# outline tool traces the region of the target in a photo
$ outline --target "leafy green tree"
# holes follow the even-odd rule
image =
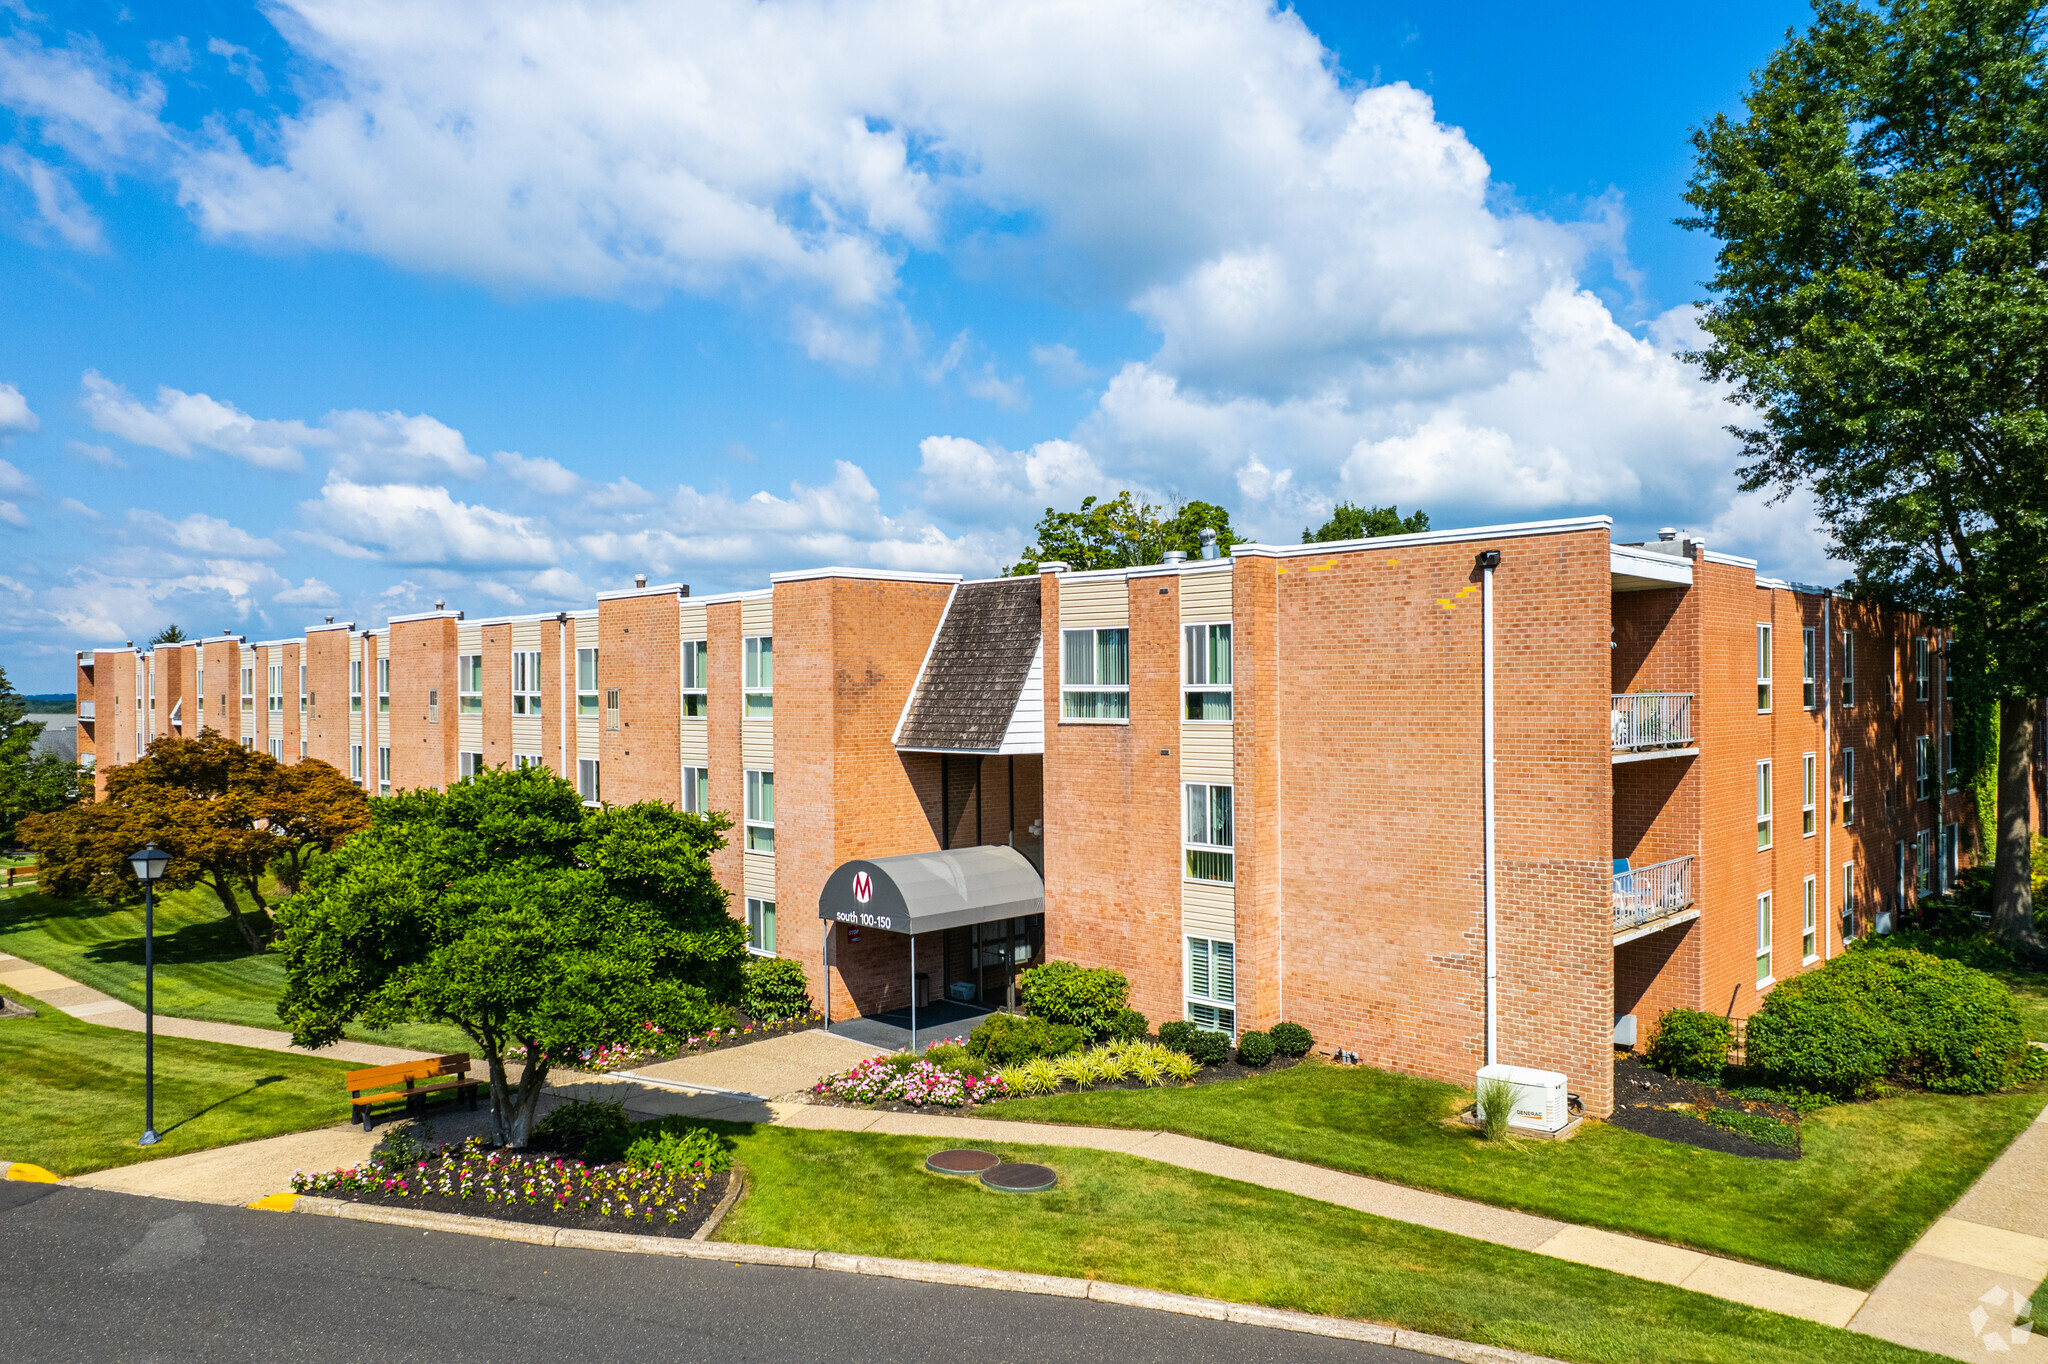
[[[1405,517],[1401,517],[1397,506],[1366,508],[1340,501],[1334,508],[1331,517],[1319,528],[1303,529],[1302,543],[1316,543],[1369,538],[1426,531],[1430,525],[1428,513],[1418,510]]]
[[[707,857],[724,844],[725,816],[699,817],[653,802],[596,811],[585,807],[573,785],[539,767],[492,770],[443,791],[414,791],[373,802],[371,827],[310,867],[303,888],[281,911],[279,944],[287,976],[279,1011],[301,1047],[337,1041],[351,1021],[375,1028],[415,1020],[446,1022],[463,1030],[489,1069],[494,1137],[502,1144],[526,1146],[550,1067],[576,1061],[584,1048],[635,1038],[648,1023],[674,1032],[723,1022],[741,990],[747,930],[731,916]]]
[[[1127,489],[1105,503],[1092,496],[1084,499],[1078,511],[1062,512],[1049,507],[1036,528],[1036,540],[1007,572],[1014,576],[1035,574],[1043,561],[1061,560],[1077,571],[1158,563],[1168,550],[1180,550],[1193,559],[1201,554],[1201,531],[1214,528],[1219,552],[1227,554],[1233,545],[1248,541],[1231,530],[1228,509],[1200,500],[1174,503],[1163,515],[1160,507],[1139,501]]]
[[[1720,239],[1717,267],[1701,320],[1711,341],[1692,358],[1754,416],[1731,430],[1743,441],[1745,489],[1812,490],[1838,556],[1856,565],[1859,592],[1954,623],[1953,675],[1979,708],[1999,702],[1994,933],[2021,955],[2048,960],[2031,912],[2028,792],[2040,697],[2048,681],[2048,285],[2048,68],[2042,11],[2023,0],[1895,0],[1880,11],[1837,0],[1818,0],[1813,26],[1790,38],[1753,80],[1742,117],[1716,116],[1693,135],[1698,160],[1686,197],[1698,214],[1682,224]]]
[[[182,629],[173,622],[160,631],[147,642],[152,646],[185,642],[189,638]]]
[[[0,668],[0,847],[13,843],[19,821],[28,814],[58,810],[76,801],[79,787],[79,768],[53,752],[37,749],[37,741],[45,726],[40,722],[26,720],[27,702],[7,679],[4,668]]]

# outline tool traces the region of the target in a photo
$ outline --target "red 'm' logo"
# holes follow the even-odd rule
[[[873,894],[873,883],[870,874],[865,871],[856,872],[853,881],[853,894],[856,902],[865,904],[870,902]]]

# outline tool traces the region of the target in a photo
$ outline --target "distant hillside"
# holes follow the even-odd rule
[[[30,713],[48,714],[53,713],[73,713],[76,708],[76,694],[23,694],[23,699]]]

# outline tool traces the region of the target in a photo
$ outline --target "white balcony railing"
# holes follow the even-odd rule
[[[1638,692],[1611,695],[1611,732],[1613,749],[1618,752],[1650,750],[1669,747],[1689,747],[1693,742],[1691,723],[1691,693]]]
[[[1627,931],[1691,907],[1690,870],[1692,857],[1686,856],[1613,874],[1613,927],[1616,932]]]
[[[84,699],[77,702],[77,718],[83,720],[93,720],[95,716],[95,701],[91,699]]]

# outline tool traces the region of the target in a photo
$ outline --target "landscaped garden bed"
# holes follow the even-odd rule
[[[1799,1160],[1799,1114],[1785,1103],[1744,1097],[1703,1083],[1674,1078],[1645,1065],[1630,1055],[1615,1062],[1615,1107],[1608,1122],[1643,1135],[1732,1155],[1764,1159]]]
[[[710,1028],[700,1033],[673,1035],[654,1025],[643,1025],[642,1037],[625,1042],[605,1044],[585,1050],[571,1068],[584,1073],[611,1073],[712,1050],[723,1050],[823,1027],[823,1014],[814,1012],[798,1017],[758,1020],[739,1015],[731,1026]]]

